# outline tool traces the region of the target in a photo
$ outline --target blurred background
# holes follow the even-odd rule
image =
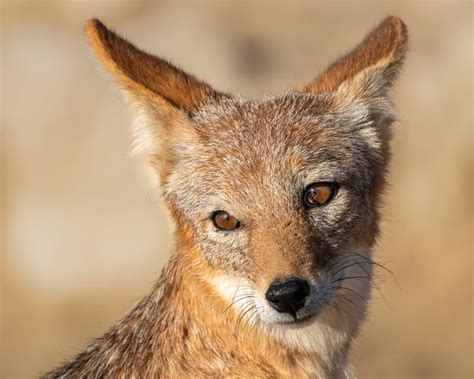
[[[395,126],[394,155],[377,258],[395,272],[400,286],[385,272],[379,272],[379,286],[386,300],[375,290],[369,318],[352,350],[353,360],[359,378],[473,378],[473,203],[472,130],[473,112],[473,2],[444,1],[377,2],[253,1],[158,2],[140,1],[3,1],[1,24],[1,120],[2,127],[1,196],[1,325],[0,378],[33,378],[86,347],[93,337],[98,337],[147,292],[167,258],[170,245],[170,227],[145,158],[130,158],[129,133],[130,112],[110,79],[101,71],[86,44],[83,27],[86,20],[95,16],[144,49],[167,58],[220,89],[252,97],[305,84],[341,53],[352,47],[386,15],[398,15],[408,24],[412,40],[407,63],[393,95],[400,120]]]

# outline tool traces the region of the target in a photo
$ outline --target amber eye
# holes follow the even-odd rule
[[[212,214],[211,218],[214,224],[218,229],[230,231],[231,230],[237,229],[240,225],[240,221],[236,218],[225,211],[217,211]]]
[[[315,207],[323,205],[328,203],[333,197],[338,187],[337,183],[320,182],[318,183],[314,183],[308,186],[305,190],[303,199],[304,203],[307,207]]]

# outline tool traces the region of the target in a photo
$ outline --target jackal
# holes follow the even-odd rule
[[[161,191],[174,223],[174,250],[158,281],[149,294],[120,321],[72,361],[47,374],[45,378],[75,377],[168,378],[231,377],[264,378],[351,378],[353,374],[348,358],[348,351],[364,317],[369,296],[374,263],[371,251],[378,233],[379,210],[389,156],[389,142],[394,118],[389,91],[399,72],[407,50],[407,28],[399,18],[389,16],[349,53],[337,60],[306,86],[279,95],[250,100],[220,92],[162,59],[142,51],[95,20],[88,21],[86,31],[91,47],[119,85],[136,111],[134,147],[147,155],[159,178]]]

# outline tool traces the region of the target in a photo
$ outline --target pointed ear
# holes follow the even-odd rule
[[[387,144],[391,136],[390,125],[395,119],[388,93],[394,82],[401,68],[407,51],[408,35],[406,26],[398,17],[389,17],[384,20],[357,46],[351,51],[328,67],[327,70],[302,89],[303,92],[322,93],[332,94],[334,110],[340,114],[348,127],[363,135],[369,146],[382,153],[387,153],[389,149]]]
[[[141,50],[105,27],[99,20],[93,19],[86,24],[86,31],[90,46],[100,61],[108,70],[125,93],[127,98],[135,107],[138,113],[135,134],[135,147],[148,153],[154,153],[160,143],[157,139],[169,140],[169,125],[177,121],[181,124],[204,104],[210,101],[215,100],[224,95],[213,90],[210,86],[187,74],[166,61]]]
[[[365,90],[369,96],[384,94],[392,85],[401,67],[407,51],[408,36],[405,24],[398,17],[388,17],[369,33],[363,41],[351,51],[328,67],[325,72],[319,76],[302,89],[302,91],[318,93],[337,92],[342,85],[355,87],[352,89],[362,95]]]

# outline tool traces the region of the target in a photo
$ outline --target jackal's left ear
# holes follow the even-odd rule
[[[370,112],[374,112],[383,118],[384,116],[391,117],[390,104],[387,93],[395,80],[404,60],[407,51],[408,37],[407,29],[404,23],[397,17],[389,17],[384,20],[357,46],[351,51],[328,67],[328,69],[301,90],[305,92],[324,93],[334,93],[344,106],[355,102],[364,104],[368,107]]]
[[[179,69],[163,59],[144,52],[113,32],[107,29],[100,21],[93,19],[86,24],[86,31],[89,42],[94,52],[101,62],[110,72],[118,84],[124,91],[128,100],[135,106],[137,113],[137,119],[134,135],[135,149],[150,154],[156,154],[163,150],[173,150],[173,141],[186,139],[193,133],[192,128],[186,127],[187,121],[205,103],[225,95],[214,90],[208,85]],[[164,151],[165,159],[173,159]]]

